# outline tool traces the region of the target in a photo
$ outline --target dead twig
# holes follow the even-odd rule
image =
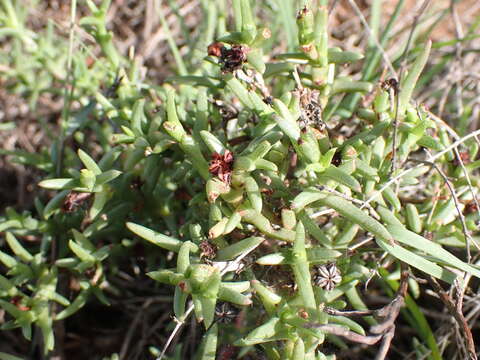
[[[366,207],[366,206],[380,195],[387,188],[393,183],[394,183],[401,178],[412,171],[418,168],[423,165],[418,165],[405,170],[400,173],[392,178],[388,181],[368,199],[365,202],[361,207],[362,208]],[[452,144],[429,159],[432,163],[448,152],[462,144],[469,139],[477,136],[480,134],[480,130],[477,130],[459,139]]]
[[[372,216],[378,220],[380,219],[380,216],[370,204],[365,203],[365,201],[351,197],[334,189],[328,187],[324,185],[318,185],[317,188],[321,191],[325,191],[333,194],[343,198],[348,201],[355,203],[367,208]]]
[[[471,263],[471,255],[470,246],[472,243],[480,250],[479,245],[475,242],[471,236],[466,224],[465,218],[460,208],[460,203],[456,192],[451,182],[446,175],[436,163],[428,161],[415,159],[409,159],[410,161],[422,163],[433,167],[440,175],[442,177],[450,192],[454,201],[454,204],[458,214],[466,241],[467,255],[467,259],[468,263]]]
[[[395,322],[404,303],[404,298],[408,288],[408,272],[404,266],[401,277],[399,288],[395,297],[388,305],[376,310],[354,311],[342,311],[331,308],[325,308],[324,311],[330,315],[337,316],[345,316],[349,317],[374,315],[377,320],[381,320],[380,324],[375,325],[370,328],[371,335],[361,335],[351,331],[341,326],[332,324],[322,325],[314,323],[305,324],[307,328],[315,328],[327,333],[342,337],[350,341],[367,345],[373,345],[382,340],[379,350],[374,360],[384,360],[390,347],[395,331]]]
[[[470,360],[476,360],[478,359],[476,354],[474,340],[471,331],[465,318],[462,312],[461,305],[462,301],[457,301],[457,306],[450,296],[444,290],[440,285],[435,278],[429,276],[429,281],[432,286],[441,300],[448,309],[450,313],[456,320],[465,338]]]

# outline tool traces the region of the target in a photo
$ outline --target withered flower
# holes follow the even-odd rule
[[[222,51],[224,47],[223,43],[219,42],[215,42],[211,44],[210,44],[207,49],[208,55],[211,56],[219,57],[222,55]]]
[[[200,258],[212,259],[216,256],[218,249],[218,247],[214,244],[207,240],[203,240],[199,245],[201,251],[200,256]]]
[[[66,197],[64,201],[62,206],[62,210],[66,213],[71,213],[73,212],[80,206],[89,198],[90,198],[92,194],[90,193],[86,193],[71,191]]]
[[[330,291],[334,289],[342,280],[340,272],[336,267],[335,263],[331,263],[315,267],[315,273],[313,277],[313,281],[315,285],[324,289],[325,290]]]
[[[231,175],[233,167],[234,158],[232,152],[228,150],[225,150],[225,153],[222,155],[215,152],[212,155],[212,159],[209,165],[209,171],[212,175],[216,175],[221,181],[225,183],[230,184],[231,179]]]
[[[223,72],[232,72],[237,69],[241,67],[246,60],[247,47],[240,45],[234,45],[230,48],[225,47],[223,43],[219,42],[214,42],[208,46],[207,51],[208,55],[211,56],[219,57],[219,61],[221,68]]]
[[[310,126],[319,130],[322,131],[325,129],[326,125],[322,118],[322,108],[318,100],[319,93],[306,88],[299,88],[295,91],[297,91],[300,98],[300,102],[301,112],[299,120],[299,125],[302,130],[306,129],[307,126]]]
[[[465,207],[463,213],[465,215],[467,215],[478,211],[477,203],[472,200],[465,205]]]
[[[234,45],[229,49],[222,47],[221,50],[221,54],[220,58],[221,68],[223,72],[232,72],[237,69],[241,67],[246,60],[247,59],[246,55],[247,51],[247,47],[240,45]]]
[[[230,323],[238,316],[239,312],[239,310],[228,303],[227,302],[223,302],[216,305],[215,314],[217,317],[217,322],[226,324]]]
[[[398,81],[394,78],[391,78],[386,80],[381,83],[381,88],[386,91],[388,91],[391,89],[393,89],[395,95],[397,95],[399,91],[399,85]]]

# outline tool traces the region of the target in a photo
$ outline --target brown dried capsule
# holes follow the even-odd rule
[[[62,210],[67,213],[70,213],[75,211],[80,206],[89,198],[90,198],[92,194],[90,193],[84,193],[72,191],[66,196],[62,206]]]
[[[200,256],[200,258],[212,259],[216,256],[218,249],[218,247],[214,244],[207,240],[203,240],[199,245],[201,251]]]
[[[237,69],[241,67],[248,57],[246,55],[247,51],[247,47],[240,45],[235,45],[230,49],[225,48],[224,46],[221,50],[220,62],[222,66],[222,72],[232,72]]]
[[[309,316],[308,312],[304,309],[300,309],[298,313],[299,316],[304,319],[308,319],[309,317]]]
[[[216,153],[216,152],[212,154],[212,159],[209,165],[209,171],[212,175],[216,175],[221,181],[225,183],[230,184],[231,180],[231,175],[233,167],[234,158],[232,152],[226,149],[223,155]]]
[[[386,80],[381,83],[381,88],[386,91],[388,91],[391,89],[393,89],[395,95],[397,95],[399,91],[399,85],[398,81],[394,78],[391,78]]]
[[[211,44],[210,44],[207,49],[209,57],[210,56],[220,57],[222,53],[222,50],[224,47],[223,43],[219,42],[215,42]]]
[[[340,151],[336,151],[332,159],[331,164],[338,167],[342,162],[342,155]]]
[[[334,289],[342,280],[340,272],[336,267],[335,263],[331,263],[315,267],[315,273],[313,277],[314,284],[319,287],[323,288],[325,290],[330,291]]]
[[[465,215],[467,215],[478,211],[478,208],[476,202],[472,201],[469,201],[465,206],[463,213]]]
[[[239,312],[239,310],[228,303],[226,302],[222,302],[218,304],[217,303],[215,310],[215,314],[217,318],[217,322],[226,324],[230,323],[238,316]]]

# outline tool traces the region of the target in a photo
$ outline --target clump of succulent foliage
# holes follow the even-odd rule
[[[20,213],[9,208],[0,220],[1,244],[0,306],[6,313],[1,329],[20,328],[27,339],[32,339],[32,328],[41,331],[45,354],[55,349],[54,324],[81,310],[95,296],[108,307],[111,294],[123,294],[109,282],[116,274],[116,262],[140,244],[146,247],[146,275],[172,289],[174,325],[164,336],[168,344],[157,344],[157,355],[165,349],[188,317],[193,315],[205,332],[194,354],[198,359],[233,358],[260,352],[269,359],[335,359],[335,349],[344,349],[352,343],[379,344],[377,358],[383,360],[395,333],[395,321],[402,305],[406,306],[405,317],[414,329],[419,355],[441,360],[441,350],[415,301],[426,278],[438,292],[449,284],[463,292],[471,276],[480,278],[480,268],[474,264],[478,250],[477,160],[476,133],[458,134],[411,97],[428,59],[432,43],[426,40],[405,55],[406,69],[397,75],[391,67],[382,78],[382,46],[387,43],[395,13],[378,41],[370,44],[365,55],[329,46],[328,3],[299,2],[289,53],[270,53],[277,38],[254,17],[249,0],[233,0],[233,24],[227,25],[224,8],[204,4],[211,12],[191,53],[182,57],[170,38],[178,73],[159,86],[147,82],[132,53],[128,59],[119,54],[106,27],[107,0],[100,7],[87,0],[90,11],[78,24],[93,37],[103,53],[93,60],[88,48],[73,50],[77,40],[71,31],[70,51],[58,53],[52,33],[41,42],[22,26],[22,10],[7,0],[0,7],[4,26],[12,30],[13,53],[1,56],[10,62],[26,51],[32,60],[5,75],[17,81],[10,90],[29,95],[31,104],[56,81],[63,81],[65,86],[61,128],[51,147],[40,153],[8,152],[11,161],[40,168],[44,175],[34,209]],[[379,280],[390,303],[380,308],[368,309],[361,296],[370,281]],[[59,286],[60,275],[75,281],[75,292]],[[359,77],[345,76],[344,68],[362,65]]]

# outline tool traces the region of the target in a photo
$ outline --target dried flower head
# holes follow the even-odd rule
[[[328,291],[333,290],[342,280],[340,272],[337,268],[335,263],[331,263],[315,267],[315,273],[313,277],[314,284]]]
[[[471,214],[478,211],[478,209],[477,205],[475,201],[472,200],[465,204],[465,207],[463,213],[465,215]]]
[[[395,95],[397,95],[399,91],[399,85],[398,81],[394,78],[391,78],[386,80],[381,83],[381,88],[386,91],[388,91],[391,89],[393,90]]]
[[[240,45],[234,45],[229,49],[223,46],[221,49],[220,63],[223,72],[232,72],[237,69],[241,67],[248,57],[246,55],[247,51],[247,47]]]
[[[205,240],[201,242],[199,246],[201,251],[200,256],[200,258],[212,259],[216,256],[218,249],[218,247],[214,244],[207,240]]]
[[[297,89],[300,97],[300,102],[301,112],[299,120],[299,125],[301,129],[305,129],[307,126],[311,126],[320,130],[324,130],[326,126],[322,118],[322,110],[321,106],[318,102],[318,92],[305,88]]]
[[[212,154],[212,159],[209,165],[209,171],[212,175],[216,175],[221,181],[225,183],[230,184],[231,179],[231,175],[233,167],[234,158],[232,152],[226,149],[223,155],[216,153],[216,152]]]
[[[92,194],[90,193],[84,193],[71,191],[66,197],[64,201],[62,206],[62,210],[67,213],[71,213],[75,211],[80,206],[89,198],[90,198]]]
[[[238,316],[239,312],[239,310],[228,303],[226,302],[222,302],[216,305],[215,314],[217,317],[217,322],[222,323],[226,323],[224,324],[230,323]]]

